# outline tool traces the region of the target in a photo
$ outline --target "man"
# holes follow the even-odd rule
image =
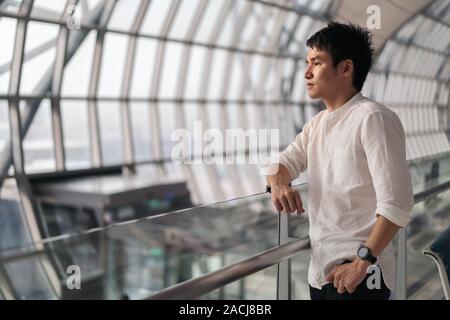
[[[300,194],[287,185],[305,169],[308,173],[308,212],[310,224],[311,254],[308,276],[311,299],[388,299],[395,286],[395,255],[391,241],[399,229],[406,226],[410,220],[409,215],[414,203],[410,175],[406,159],[404,130],[397,115],[382,105],[362,96],[360,92],[372,64],[373,55],[372,36],[366,29],[353,25],[332,23],[315,34],[307,42],[308,49],[305,76],[308,95],[313,99],[321,98],[326,106],[326,110],[320,112],[304,125],[303,130],[280,156],[278,164],[273,164],[266,182],[271,186],[272,200],[278,211],[295,212],[300,213],[304,212]],[[378,272],[381,276],[379,288],[367,284],[377,270],[367,269],[373,264],[379,266]]]

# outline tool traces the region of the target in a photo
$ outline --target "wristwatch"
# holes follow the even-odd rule
[[[357,252],[357,256],[361,259],[367,261],[368,261],[373,264],[375,264],[377,260],[377,258],[371,254],[371,249],[364,245],[362,245],[358,248]]]

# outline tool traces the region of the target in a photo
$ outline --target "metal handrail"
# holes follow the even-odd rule
[[[226,267],[199,277],[178,284],[165,289],[147,298],[147,300],[160,300],[171,299],[175,300],[182,299],[193,299],[247,276],[272,266],[284,260],[292,257],[301,251],[310,248],[310,243],[309,236],[288,243],[268,250]]]
[[[450,189],[450,180],[446,182],[442,183],[430,188],[423,191],[419,192],[414,195],[414,199],[415,203],[416,204],[425,200],[431,197],[441,193]]]

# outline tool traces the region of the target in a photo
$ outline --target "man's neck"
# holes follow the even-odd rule
[[[329,112],[335,111],[337,109],[342,106],[351,99],[354,95],[358,93],[359,92],[355,90],[357,89],[352,88],[351,90],[348,90],[341,93],[334,97],[330,98],[323,98],[323,100]]]

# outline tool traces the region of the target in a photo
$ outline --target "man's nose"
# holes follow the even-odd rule
[[[304,79],[311,79],[313,75],[312,74],[312,73],[308,67],[305,71],[304,77],[306,78]]]

